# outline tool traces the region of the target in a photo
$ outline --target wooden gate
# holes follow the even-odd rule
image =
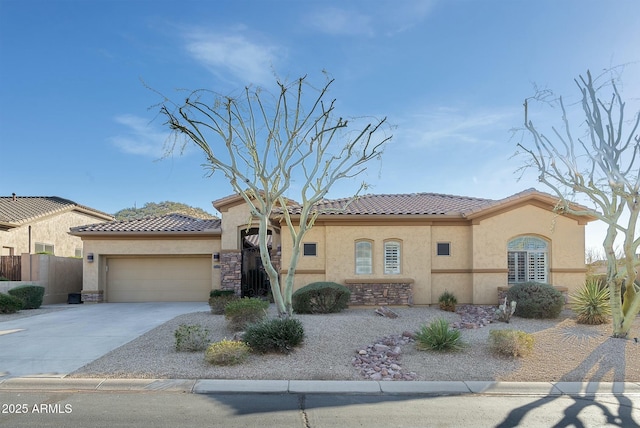
[[[21,256],[0,256],[0,278],[4,280],[15,281],[21,281]]]

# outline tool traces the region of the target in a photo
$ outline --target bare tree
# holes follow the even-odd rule
[[[328,78],[323,88],[313,89],[304,76],[290,85],[277,81],[278,92],[276,96],[260,88],[247,87],[239,97],[223,96],[207,90],[198,90],[190,93],[182,106],[165,101],[160,109],[176,136],[186,137],[185,143],[193,142],[206,156],[205,168],[223,173],[235,192],[241,195],[250,208],[252,217],[257,221],[261,260],[270,280],[274,299],[281,317],[291,316],[294,277],[304,236],[312,227],[319,214],[314,208],[338,180],[355,178],[365,171],[367,163],[381,156],[384,143],[391,139],[383,131],[387,119],[370,121],[353,131],[349,121],[335,115],[335,99],[325,100],[333,80]],[[292,253],[288,263],[284,284],[280,283],[279,274],[271,262],[267,245],[267,229],[275,214],[284,220],[292,240]],[[288,207],[291,203],[285,195],[294,187],[299,189],[300,198],[296,210],[299,215],[299,221],[292,220]],[[303,96],[306,90],[316,91],[315,96],[308,100]],[[363,182],[356,194],[367,186]],[[169,150],[176,149],[175,140]]]
[[[637,268],[640,264],[636,256],[640,240],[637,236],[638,217],[640,212],[640,167],[639,163],[640,137],[637,133],[640,121],[640,110],[633,113],[630,119],[626,116],[625,105],[614,79],[601,86],[597,86],[589,71],[575,80],[581,94],[581,109],[585,118],[586,132],[579,137],[574,136],[562,97],[556,100],[562,111],[562,128],[551,127],[550,136],[543,134],[528,117],[528,104],[525,100],[525,128],[534,141],[532,145],[518,144],[528,157],[527,167],[532,167],[539,172],[539,181],[552,188],[559,198],[558,211],[575,215],[594,216],[608,225],[603,247],[607,260],[607,283],[610,290],[614,337],[626,338],[633,322],[640,309],[640,288],[637,282]],[[619,233],[623,236],[623,261],[617,264],[614,243]],[[570,199],[584,195],[592,207],[577,209],[570,204]],[[612,94],[603,100],[600,94],[610,89]]]

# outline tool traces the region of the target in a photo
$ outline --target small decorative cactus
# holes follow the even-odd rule
[[[497,320],[508,323],[511,317],[515,312],[516,308],[516,301],[511,301],[509,305],[507,302],[507,297],[505,297],[503,303],[499,305],[498,309],[496,309],[495,314]]]

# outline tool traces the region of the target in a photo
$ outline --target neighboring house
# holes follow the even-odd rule
[[[427,193],[390,195],[364,195],[344,207],[348,199],[322,201],[317,207],[319,214],[313,228],[305,237],[300,261],[296,270],[295,289],[315,281],[334,281],[352,288],[352,304],[434,304],[445,290],[454,293],[459,303],[494,304],[498,303],[498,288],[525,281],[546,282],[572,290],[579,287],[585,279],[584,247],[585,225],[595,219],[554,213],[557,197],[531,189],[501,200],[494,200]],[[260,289],[246,284],[261,268],[255,252],[256,221],[251,221],[250,210],[240,195],[234,195],[212,202],[222,215],[221,220],[202,220],[176,215],[125,222],[116,222],[73,228],[70,233],[83,239],[85,251],[83,297],[87,301],[108,301],[206,300],[210,289],[233,289],[241,295],[259,294]],[[280,260],[289,260],[292,240],[287,229],[275,215],[269,226],[272,259],[279,269]],[[299,206],[293,203],[287,208],[295,220],[299,215]]]
[[[13,196],[0,196],[0,256],[18,256],[24,253],[48,253],[64,257],[82,257],[82,242],[80,238],[69,234],[69,228],[94,223],[112,221],[114,217],[105,213],[56,196]]]

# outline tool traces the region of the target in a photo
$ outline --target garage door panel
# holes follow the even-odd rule
[[[112,302],[184,301],[207,301],[211,287],[211,257],[136,257],[134,258],[110,258],[107,262],[108,267],[107,276],[107,301]]]

